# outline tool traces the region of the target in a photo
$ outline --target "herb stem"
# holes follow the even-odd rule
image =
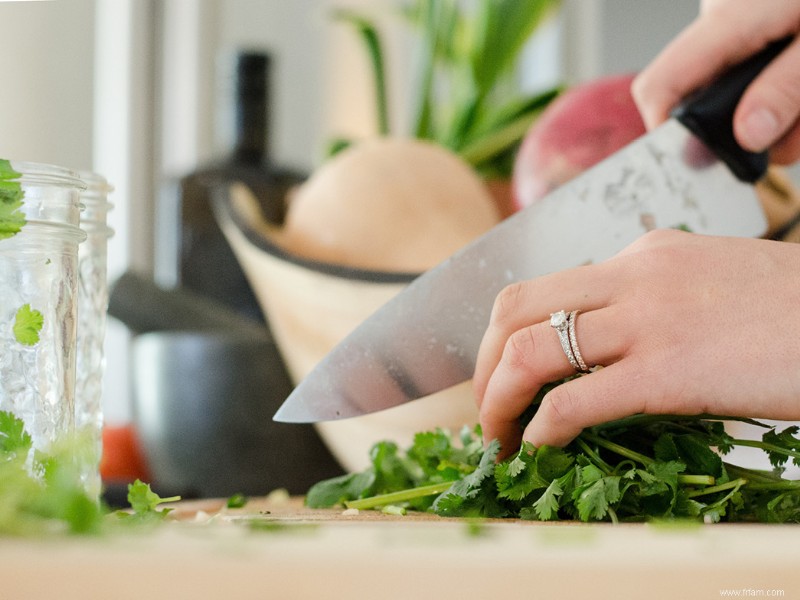
[[[712,486],[699,490],[693,490],[686,493],[687,497],[691,498],[715,493],[731,489],[736,490],[743,485],[747,484],[747,480],[740,478],[721,484]]]
[[[732,445],[758,448],[766,451],[778,453],[795,458],[800,459],[800,452],[795,451],[779,446],[755,440],[737,439],[733,439],[731,442]]]
[[[646,456],[587,431],[583,431],[578,439],[584,438],[606,449],[619,455],[637,462],[646,466],[648,466],[656,461]]]
[[[726,471],[735,477],[747,479],[749,482],[749,486],[751,486],[755,483],[761,483],[770,484],[785,481],[773,473],[746,468],[724,462],[724,464]]]
[[[800,481],[788,480],[780,480],[782,481],[764,482],[752,482],[748,483],[748,488],[756,490],[800,490]]]
[[[678,482],[687,485],[714,485],[716,479],[712,476],[704,475],[686,475],[678,474]]]
[[[579,437],[576,439],[576,443],[580,446],[585,453],[590,456],[595,463],[603,470],[605,475],[609,475],[612,473],[613,469],[604,461],[597,454],[586,442]]]
[[[346,508],[365,509],[369,509],[381,506],[403,502],[414,499],[442,493],[446,491],[453,485],[454,481],[446,481],[424,486],[403,490],[345,502]]]

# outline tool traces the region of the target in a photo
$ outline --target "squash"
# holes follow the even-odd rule
[[[291,199],[284,227],[280,233],[280,244],[289,252],[303,257],[356,268],[396,272],[422,272],[437,264],[499,222],[500,215],[484,183],[472,169],[454,153],[436,144],[413,139],[380,138],[361,142],[342,151],[323,165],[298,189]]]

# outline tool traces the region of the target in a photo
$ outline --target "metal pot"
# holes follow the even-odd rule
[[[238,492],[250,495],[263,494],[277,488],[285,488],[293,494],[304,493],[314,483],[342,472],[312,427],[274,423],[272,416],[293,386],[268,335],[217,331],[195,332],[161,331],[143,334],[134,338],[133,349],[135,392],[134,419],[155,484],[188,496],[227,496]]]

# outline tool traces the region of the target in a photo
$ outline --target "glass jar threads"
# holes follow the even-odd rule
[[[36,449],[44,450],[74,429],[77,316],[78,247],[87,235],[80,229],[80,194],[86,187],[77,173],[59,166],[0,160],[0,410],[10,412],[22,419]]]

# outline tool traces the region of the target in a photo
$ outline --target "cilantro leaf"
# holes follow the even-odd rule
[[[248,502],[248,497],[241,493],[235,493],[227,499],[226,506],[228,508],[241,508],[245,506]]]
[[[24,193],[20,183],[15,180],[22,176],[12,168],[8,160],[0,159],[0,240],[9,238],[17,234],[26,223],[25,215],[21,210]]]
[[[786,464],[789,456],[785,451],[800,452],[800,441],[796,436],[800,428],[797,426],[791,426],[784,429],[779,433],[773,427],[762,435],[762,441],[771,447],[766,450],[771,464],[775,467],[780,467]],[[792,460],[795,465],[800,466],[800,459],[795,455]]]
[[[478,466],[474,471],[452,485],[449,490],[437,497],[433,504],[433,510],[441,516],[497,517],[506,515],[507,511],[498,500],[495,491],[494,473],[495,469],[495,460],[500,449],[500,443],[496,440],[492,440],[485,449]]]
[[[32,439],[25,429],[24,422],[12,413],[7,411],[0,411],[0,460],[4,455],[8,456],[27,455],[32,446]]]
[[[44,317],[40,311],[31,308],[30,304],[25,304],[17,310],[13,331],[15,337],[18,342],[27,346],[32,346],[39,342],[40,337],[39,335],[44,323]]]
[[[532,505],[539,520],[551,520],[556,518],[558,511],[560,502],[560,498],[563,494],[563,490],[558,480],[554,479],[539,499]]]
[[[383,441],[374,445],[371,450],[371,459],[375,476],[372,493],[381,494],[396,489],[401,489],[413,486],[414,480],[405,463],[399,455],[399,448],[395,442]]]
[[[495,473],[499,497],[519,501],[538,489],[547,488],[553,480],[561,476],[572,467],[574,459],[562,449],[545,445],[537,449],[530,444],[526,442],[516,456],[511,460],[497,465]]]
[[[158,510],[157,507],[161,504],[167,502],[173,502],[179,500],[179,496],[163,498],[153,491],[149,485],[138,479],[136,481],[128,485],[128,494],[127,498],[133,513],[117,512],[118,516],[129,521],[150,522],[162,520],[167,516],[172,509],[166,509]]]
[[[325,508],[343,504],[347,501],[364,497],[372,489],[375,479],[374,473],[371,469],[360,473],[350,473],[318,482],[311,487],[305,497],[305,505],[311,508]]]

